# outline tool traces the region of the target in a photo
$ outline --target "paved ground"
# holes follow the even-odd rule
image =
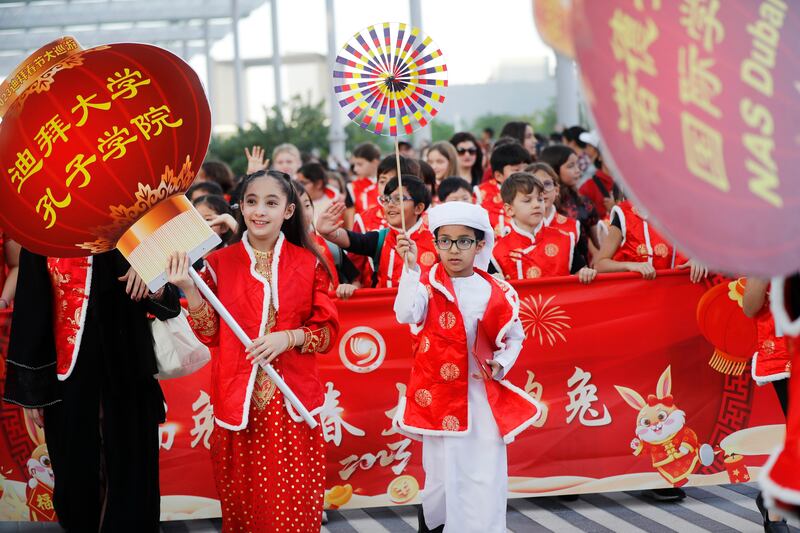
[[[681,503],[658,504],[635,493],[608,493],[582,496],[576,502],[566,502],[552,498],[510,499],[507,517],[508,530],[514,532],[642,532],[666,533],[671,532],[689,533],[706,532],[759,532],[764,531],[754,501],[757,490],[753,484],[685,489],[689,497]],[[412,506],[329,512],[329,522],[321,531],[333,533],[414,533],[417,529],[416,507]],[[162,523],[163,533],[211,533],[221,531],[221,519]],[[55,532],[61,529],[52,524],[0,523],[0,532]],[[792,533],[800,533],[800,522],[793,522]]]

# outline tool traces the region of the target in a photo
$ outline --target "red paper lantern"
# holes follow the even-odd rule
[[[697,307],[697,319],[699,328],[704,337],[716,348],[708,364],[714,369],[724,374],[737,375],[741,374],[757,348],[757,329],[755,321],[745,316],[741,307],[745,284],[745,278],[727,283],[722,283],[711,288],[701,297]]]
[[[642,206],[681,250],[719,271],[744,272],[765,277],[793,272],[800,266],[800,181],[794,176],[798,166],[800,99],[797,82],[800,69],[800,21],[796,2],[743,0],[705,1],[645,0],[573,0],[571,9],[573,42],[586,98],[600,133],[603,154],[638,205]]]
[[[0,169],[5,176],[0,182],[0,227],[31,251],[50,256],[73,257],[103,252],[117,247],[129,257],[143,240],[176,215],[196,216],[182,193],[190,186],[206,154],[210,133],[210,109],[198,76],[184,61],[164,49],[144,44],[115,44],[83,50],[73,38],[65,37],[40,48],[0,85]],[[128,229],[139,220],[135,232]]]

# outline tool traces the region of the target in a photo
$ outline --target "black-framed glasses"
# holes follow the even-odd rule
[[[474,156],[477,152],[477,148],[472,147],[474,148],[457,148],[457,153],[460,155],[465,155],[463,154],[468,153]]]
[[[411,201],[415,200],[412,197],[405,195],[401,197],[395,196],[383,195],[378,198],[379,203],[384,206],[389,204],[394,205],[398,205],[402,202]]]
[[[447,251],[451,249],[454,243],[459,250],[465,251],[471,248],[475,244],[477,243],[477,240],[472,238],[462,237],[454,240],[446,237],[441,237],[434,241],[436,248],[442,251]]]

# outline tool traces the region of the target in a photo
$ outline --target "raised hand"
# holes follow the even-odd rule
[[[269,159],[265,159],[265,151],[259,146],[253,146],[251,151],[246,147],[244,149],[248,164],[247,169],[247,175],[261,170],[266,170],[270,162]]]
[[[342,216],[346,208],[345,204],[343,202],[337,201],[328,206],[318,217],[315,224],[315,227],[318,233],[324,237],[331,235],[344,225],[344,221]]]

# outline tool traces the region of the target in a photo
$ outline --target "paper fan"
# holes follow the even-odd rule
[[[443,91],[447,86],[447,69],[441,52],[430,37],[426,36],[418,29],[402,23],[385,23],[370,26],[354,35],[343,47],[336,59],[333,75],[333,85],[339,103],[351,120],[363,128],[380,135],[389,136],[407,135],[427,125],[436,114],[439,106],[445,99]]]

